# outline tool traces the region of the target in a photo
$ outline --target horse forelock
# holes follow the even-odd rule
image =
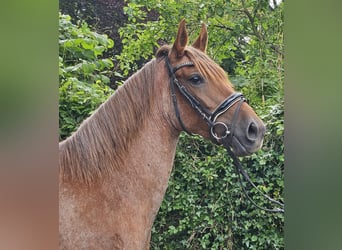
[[[154,85],[154,80],[156,61],[152,60],[132,76],[105,102],[89,117],[85,120],[74,134],[64,141],[60,143],[60,173],[63,179],[69,178],[90,184],[97,180],[118,170],[124,166],[123,162],[128,149],[133,140],[145,124],[145,120],[149,115],[153,101]]]
[[[228,76],[226,72],[215,62],[205,53],[191,46],[186,46],[184,54],[189,58],[189,60],[193,62],[200,72],[204,77],[212,82],[227,82],[231,88],[232,87],[233,87],[229,81],[228,80]],[[170,55],[172,47],[173,46],[167,45],[163,45],[157,52],[157,58],[162,58],[165,56]],[[175,66],[177,65],[172,65]]]
[[[185,51],[186,54],[195,65],[203,76],[212,82],[226,82],[232,87],[231,83],[227,80],[228,78],[227,73],[215,62],[206,54],[199,50],[192,47],[188,46]]]

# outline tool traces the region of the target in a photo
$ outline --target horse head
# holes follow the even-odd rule
[[[192,45],[188,47],[188,34],[185,25],[185,20],[182,20],[179,25],[176,38],[172,46],[164,46],[159,49],[157,53],[157,58],[164,58],[166,66],[169,74],[171,94],[173,100],[175,116],[172,122],[179,130],[184,130],[189,133],[195,133],[209,139],[218,144],[222,144],[226,147],[231,147],[236,156],[244,156],[252,154],[261,148],[265,131],[265,125],[250,106],[246,102],[244,96],[240,93],[235,92],[233,86],[229,81],[226,72],[206,54],[208,39],[208,35],[206,25],[202,24],[201,31],[198,37]]]

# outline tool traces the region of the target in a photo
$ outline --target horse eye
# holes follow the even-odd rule
[[[191,84],[196,85],[198,85],[202,83],[203,82],[203,78],[199,75],[193,75],[189,78],[189,82],[190,80]]]

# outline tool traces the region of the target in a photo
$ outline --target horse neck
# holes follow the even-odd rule
[[[166,189],[173,164],[179,135],[179,131],[174,129],[170,122],[170,113],[173,109],[169,91],[168,77],[163,63],[158,63],[155,59],[154,64],[153,80],[149,78],[150,82],[142,82],[138,84],[151,84],[150,94],[146,95],[142,104],[145,108],[144,112],[141,116],[141,121],[136,121],[138,130],[135,136],[125,151],[121,163],[124,167],[119,171],[115,172],[111,178],[107,178],[108,182],[107,184],[113,190],[120,190],[124,187],[124,196],[129,199],[129,196],[136,203],[141,203],[136,207],[140,207],[138,213],[152,213],[152,221],[160,206]],[[131,85],[133,90],[137,86]],[[144,211],[143,207],[147,207],[145,212]],[[112,179],[116,179],[114,184]],[[133,99],[133,102],[137,101]]]
[[[166,119],[170,100],[167,81],[168,77],[163,74],[163,70],[156,70],[157,62],[154,60],[137,73],[89,118],[82,124],[77,132],[60,146],[62,182],[77,183],[88,185],[99,183],[108,188],[100,188],[104,190],[125,190],[125,196],[140,200],[154,207],[155,212],[159,207],[166,189],[174,158],[179,132],[175,131]],[[164,67],[163,63],[158,67]],[[155,75],[154,78],[148,75]],[[135,90],[136,95],[132,94]]]

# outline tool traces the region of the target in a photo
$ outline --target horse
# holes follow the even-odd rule
[[[59,249],[124,249],[131,250],[149,249],[152,226],[164,196],[173,165],[177,143],[181,132],[185,131],[190,134],[197,134],[219,145],[229,145],[236,156],[244,156],[252,154],[261,148],[265,131],[265,125],[248,104],[241,93],[235,92],[226,72],[206,54],[208,35],[206,25],[202,24],[200,34],[192,45],[188,45],[188,36],[184,18],[179,24],[174,44],[161,46],[156,53],[155,57],[134,74],[88,118],[80,126],[70,137],[59,143]]]

